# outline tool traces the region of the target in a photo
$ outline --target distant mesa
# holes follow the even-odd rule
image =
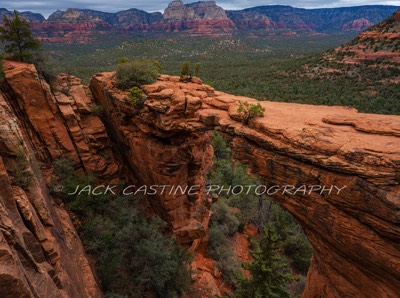
[[[231,35],[235,33],[249,34],[253,33],[276,36],[282,35],[289,36],[309,34],[327,34],[350,31],[359,32],[387,18],[396,12],[399,7],[379,5],[320,9],[305,9],[279,5],[262,6],[233,11],[225,10],[214,1],[201,1],[189,4],[185,4],[180,0],[170,2],[163,14],[159,12],[151,13],[134,8],[116,13],[103,12],[87,9],[70,8],[65,11],[58,10],[50,15],[47,20],[40,14],[29,12],[21,12],[22,16],[32,23],[33,30],[37,37],[45,42],[57,42],[84,43],[95,40],[95,36],[103,36],[107,34],[130,34],[144,36],[156,35],[161,36],[170,32],[180,33],[192,36],[212,36]],[[4,15],[11,16],[12,12],[5,9],[0,9],[0,18]],[[395,19],[400,19],[400,15],[396,15]]]

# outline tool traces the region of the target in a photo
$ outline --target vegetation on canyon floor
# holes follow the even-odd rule
[[[88,193],[71,195],[78,185],[95,185],[97,179],[90,175],[79,175],[75,173],[72,162],[64,158],[59,158],[53,164],[57,180],[53,182],[63,186],[63,192],[54,194],[61,197],[78,222],[79,232],[87,252],[95,258],[97,271],[102,286],[108,297],[141,297],[150,293],[156,297],[179,297],[189,288],[191,281],[189,267],[191,256],[187,251],[176,243],[165,223],[159,218],[150,214],[144,197],[133,197],[106,195],[96,196]],[[208,254],[215,260],[224,280],[233,290],[232,297],[248,297],[248,293],[278,295],[299,297],[303,290],[312,250],[300,228],[287,212],[267,198],[245,193],[238,195],[227,193],[211,206],[213,212],[209,228]],[[236,184],[257,184],[259,179],[248,174],[245,166],[233,163],[230,148],[219,133],[215,133],[212,142],[215,152],[214,165],[208,177],[212,182],[226,186]],[[232,249],[232,238],[249,225],[255,226],[259,232],[251,240],[251,255],[254,261],[241,265]],[[242,275],[242,267],[249,271],[252,277]]]
[[[296,60],[283,55],[267,58],[275,49],[259,41],[238,38],[236,42],[223,38],[208,41],[203,45],[195,41],[195,45],[174,40],[155,48],[152,40],[135,40],[141,47],[130,42],[104,49],[92,61],[93,47],[74,60],[59,63],[57,69],[67,69],[85,57],[89,62],[73,74],[85,73],[96,68],[92,62],[99,61],[101,55],[109,55],[114,60],[114,52],[137,58],[130,62],[128,58],[118,59],[116,70],[117,86],[128,91],[133,105],[138,106],[145,96],[139,86],[157,81],[161,66],[154,57],[165,63],[167,72],[179,75],[178,69],[183,57],[189,59],[181,65],[180,78],[189,78],[200,73],[200,64],[196,63],[192,72],[191,61],[203,61],[202,75],[204,80],[220,90],[261,99],[329,105],[348,105],[366,112],[400,114],[400,87],[397,80],[400,76],[399,65],[382,61],[353,65],[341,63],[344,54],[332,52],[322,55],[306,56],[304,49],[298,49]],[[54,162],[55,172],[64,189],[63,200],[72,213],[78,216],[80,223],[80,233],[87,252],[95,257],[97,270],[103,288],[109,297],[140,297],[150,293],[157,297],[180,297],[190,286],[190,254],[175,242],[166,224],[158,217],[149,215],[145,207],[144,198],[132,198],[107,196],[64,195],[73,191],[77,185],[96,183],[96,178],[89,175],[77,176],[70,160],[60,159]],[[300,296],[303,290],[312,252],[310,245],[295,220],[269,198],[250,194],[227,194],[219,197],[212,207],[213,214],[210,221],[207,254],[215,260],[224,280],[233,290],[232,297],[279,297]],[[215,133],[212,142],[215,151],[214,164],[208,178],[217,185],[260,184],[259,178],[249,175],[245,166],[232,162],[231,150],[220,134]],[[232,249],[232,239],[250,225],[257,227],[257,235],[250,239],[252,262],[240,264]],[[16,159],[16,184],[25,189],[29,189],[29,175],[26,171],[26,154],[21,150]],[[251,118],[264,116],[264,108],[259,104],[253,105],[246,102],[240,104],[238,111],[244,115],[243,123],[247,124]],[[15,48],[9,52],[6,46],[6,51],[20,61],[34,61],[33,57]],[[53,46],[53,54],[69,55],[62,49]],[[95,105],[91,112],[100,116],[103,112],[101,107]],[[147,48],[146,56],[137,55],[137,49]],[[37,55],[35,59],[38,69],[43,65]],[[244,276],[242,268],[248,270],[250,276]],[[65,46],[68,51],[74,46]],[[0,67],[0,81],[3,75]]]
[[[96,184],[96,178],[88,175],[79,176],[75,172],[71,162],[67,159],[62,158],[55,161],[53,165],[58,179],[58,183],[63,186],[63,192],[58,194],[62,196],[64,201],[71,212],[78,216],[80,223],[80,235],[88,253],[94,256],[96,260],[96,267],[103,289],[108,297],[143,297],[149,293],[158,297],[178,297],[187,289],[191,282],[189,267],[191,256],[186,250],[177,244],[174,238],[170,236],[165,222],[155,216],[146,216],[146,211],[143,207],[144,198],[107,195],[96,196],[92,194],[71,195],[78,185]]]
[[[304,288],[305,282],[305,276],[308,270],[312,249],[301,229],[289,213],[283,210],[269,198],[251,193],[236,195],[229,193],[222,195],[212,208],[213,214],[210,220],[208,249],[209,255],[216,260],[226,282],[234,288],[236,297],[251,297],[246,295],[250,293],[268,293],[276,295],[282,295],[287,291],[294,297],[300,296]],[[249,174],[245,166],[232,162],[231,150],[221,134],[214,132],[212,143],[215,152],[212,169],[207,178],[213,183],[227,188],[231,185],[257,185],[261,183],[260,179]],[[259,235],[251,240],[253,248],[251,252],[254,261],[243,266],[255,275],[255,279],[243,277],[240,270],[241,265],[234,257],[231,244],[234,234],[242,232],[246,225],[255,225]],[[265,278],[264,283],[259,283],[261,278]],[[271,275],[271,270],[276,272]],[[282,266],[286,263],[291,265]]]

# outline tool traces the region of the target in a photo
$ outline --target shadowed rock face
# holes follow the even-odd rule
[[[35,67],[21,63],[5,63],[6,83],[1,83],[0,101],[0,296],[5,298],[16,297],[103,297],[84,251],[78,235],[68,214],[60,202],[55,203],[46,185],[51,179],[51,169],[49,163],[58,156],[66,156],[72,158],[81,167],[96,172],[105,174],[108,170],[104,169],[111,165],[104,161],[103,170],[97,171],[96,165],[101,167],[101,161],[94,156],[97,149],[107,146],[97,142],[102,138],[107,138],[103,123],[86,115],[88,106],[87,98],[79,80],[68,81],[60,77],[60,84],[65,84],[65,90],[70,90],[70,96],[63,96],[59,93],[52,94],[48,85],[39,79]],[[31,173],[32,177],[29,188],[17,186],[16,178],[29,177],[27,173]],[[18,162],[25,164],[23,173],[17,173]],[[81,159],[76,154],[78,146],[83,152]],[[85,136],[89,138],[87,143],[83,140]],[[113,175],[112,166],[109,174]]]
[[[95,75],[90,86],[96,101],[104,107],[107,121],[113,126],[113,133],[127,145],[125,151],[130,161],[131,169],[136,172],[143,183],[165,181],[205,181],[200,177],[210,166],[207,131],[217,129],[223,132],[230,141],[235,158],[249,166],[254,173],[261,176],[267,185],[321,185],[345,187],[339,194],[315,193],[303,195],[277,194],[272,198],[294,215],[301,225],[314,248],[314,254],[304,297],[343,297],[347,295],[354,297],[397,297],[400,290],[399,222],[400,218],[399,184],[400,162],[400,117],[362,114],[351,108],[316,106],[282,103],[262,102],[267,116],[251,120],[248,126],[242,126],[237,110],[239,101],[257,102],[252,99],[221,93],[195,79],[196,83],[181,83],[177,77],[162,76],[158,82],[144,87],[147,97],[144,107],[140,109],[131,106],[126,93],[116,89],[113,84],[113,72]],[[186,242],[201,234],[192,229],[204,221],[197,219],[195,225],[191,221],[196,213],[194,206],[208,205],[202,194],[196,198],[181,198],[177,200],[179,209],[173,210],[170,198],[159,197],[157,204],[180,236],[184,236]],[[180,234],[182,230],[193,231],[187,234]]]
[[[116,183],[118,179],[150,185],[156,184],[182,186],[205,185],[205,176],[211,166],[213,150],[209,143],[211,130],[219,129],[230,142],[234,158],[248,165],[253,172],[263,178],[266,185],[320,185],[345,187],[340,193],[276,194],[271,197],[296,217],[315,249],[304,297],[398,297],[400,274],[400,215],[400,120],[398,116],[362,114],[350,108],[317,106],[284,103],[262,102],[266,110],[264,118],[252,119],[248,126],[241,125],[242,116],[236,112],[240,101],[257,102],[253,99],[218,92],[195,77],[192,83],[179,82],[179,77],[161,76],[156,83],[142,87],[148,97],[141,109],[133,107],[127,93],[114,87],[114,73],[97,74],[90,83],[91,96],[77,78],[61,75],[52,89],[40,79],[32,65],[7,61],[4,66],[6,81],[0,93],[0,291],[4,297],[102,297],[76,232],[62,204],[54,202],[46,185],[52,177],[51,161],[63,155],[73,160],[78,170],[93,173],[106,182]],[[196,194],[175,196],[165,193],[149,199],[155,211],[166,220],[180,243],[201,249],[201,241],[206,236],[211,202],[202,186]],[[35,174],[29,192],[15,185],[17,152],[21,146],[26,150],[28,170]],[[91,113],[94,101],[104,109],[102,119]],[[210,262],[197,257],[195,263]]]

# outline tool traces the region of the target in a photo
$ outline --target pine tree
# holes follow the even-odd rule
[[[281,242],[275,229],[271,226],[265,226],[262,233],[262,238],[260,242],[258,242],[253,239],[251,241],[254,248],[250,252],[254,260],[250,263],[243,264],[244,269],[248,269],[252,277],[248,278],[242,277],[239,280],[239,285],[235,295],[240,298],[254,297],[255,298],[278,298],[291,297],[287,291],[287,284],[292,278],[288,270],[288,262],[281,254],[282,251]]]
[[[34,38],[30,29],[30,25],[28,21],[20,17],[17,11],[14,10],[13,16],[10,18],[6,16],[3,17],[3,27],[0,27],[0,42],[6,45],[4,47],[5,53],[12,55],[11,59],[24,62],[31,62],[34,56],[34,52],[40,48],[40,42],[35,38]]]

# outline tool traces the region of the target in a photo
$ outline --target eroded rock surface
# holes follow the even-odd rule
[[[90,92],[83,87],[78,79],[65,75],[59,76],[56,84],[51,88],[40,78],[33,67],[24,63],[5,62],[6,79],[0,97],[0,290],[4,297],[102,297],[77,234],[62,204],[54,202],[44,181],[51,172],[51,161],[60,157],[73,159],[78,170],[93,173],[105,181],[115,182],[119,179],[133,176],[143,185],[201,186],[195,194],[174,195],[166,193],[148,198],[154,210],[166,220],[180,243],[191,246],[197,253],[193,266],[200,268],[197,285],[210,284],[211,293],[221,292],[213,262],[201,253],[207,233],[211,201],[205,190],[205,176],[211,166],[213,150],[209,143],[211,130],[219,129],[230,142],[234,158],[248,165],[253,172],[263,178],[266,185],[334,185],[345,188],[339,194],[313,193],[305,195],[277,194],[271,197],[296,217],[314,248],[314,253],[304,297],[397,297],[400,292],[400,186],[400,120],[398,116],[362,114],[351,108],[263,102],[265,117],[252,119],[248,125],[242,125],[242,117],[237,111],[240,101],[259,103],[253,99],[218,92],[195,77],[191,83],[180,82],[179,78],[162,75],[156,83],[143,87],[147,98],[142,108],[133,106],[127,93],[114,87],[114,73],[97,74],[90,83]],[[32,185],[27,189],[17,183],[17,164],[21,148],[25,151],[26,173],[32,173]],[[245,259],[247,254],[238,251]]]
[[[47,126],[47,132],[41,131],[36,124],[43,124],[42,120],[58,124],[54,118],[47,118],[49,112],[44,109],[37,114],[35,123],[22,123],[20,119],[26,119],[15,113],[17,104],[22,104],[23,98],[17,98],[21,101],[16,103],[17,97],[10,97],[9,93],[0,92],[0,292],[0,296],[5,298],[16,297],[103,297],[100,289],[85,254],[78,235],[66,211],[61,205],[55,204],[44,181],[42,174],[45,168],[39,158],[49,153],[39,146],[39,138],[43,147],[45,140],[50,140],[50,126]],[[38,105],[47,90],[35,94],[35,87],[29,79],[24,86],[26,92],[33,91],[29,97],[31,101],[26,108],[31,114],[36,108],[34,99]],[[11,107],[9,99],[14,101],[15,107]],[[33,73],[24,72],[27,76]],[[28,128],[31,124],[35,128]],[[38,143],[32,142],[34,138]]]
[[[261,102],[266,111],[264,117],[251,120],[250,124],[245,126],[240,122],[241,118],[237,111],[239,101],[257,102],[253,99],[226,94],[202,84],[200,80],[190,83],[179,82],[179,77],[162,76],[156,83],[144,87],[147,98],[142,108],[132,107],[126,92],[115,89],[113,81],[114,73],[101,73],[92,78],[90,87],[97,102],[104,107],[106,116],[119,140],[124,143],[133,170],[138,172],[143,183],[164,182],[186,183],[193,180],[203,183],[202,176],[210,166],[211,151],[208,147],[207,130],[219,129],[229,138],[235,158],[249,166],[254,173],[262,177],[267,185],[321,185],[345,187],[340,194],[314,193],[303,195],[277,194],[272,198],[294,215],[301,225],[314,248],[314,254],[304,297],[397,297],[400,292],[400,230],[399,226],[400,216],[400,140],[399,135],[400,117],[362,114],[351,108],[319,106],[270,102]],[[193,225],[194,210],[208,204],[202,195],[191,200],[182,198],[173,200],[176,207],[171,208],[170,199],[160,197],[158,205],[167,215],[170,223],[186,242],[202,235],[198,218]],[[181,230],[191,230],[191,233],[181,234]]]

